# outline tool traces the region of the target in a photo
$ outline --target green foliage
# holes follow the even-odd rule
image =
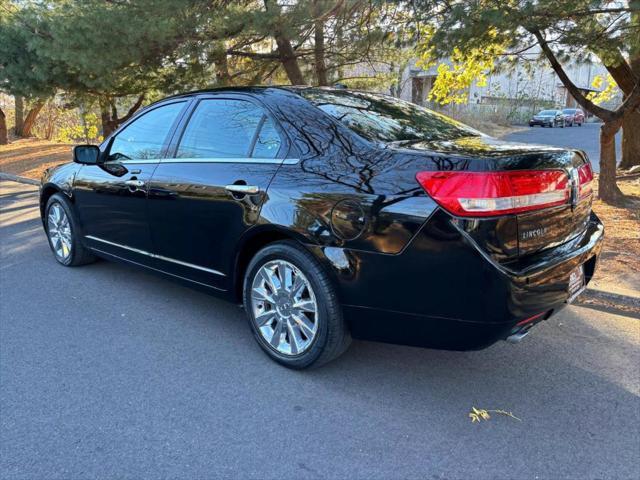
[[[434,58],[446,58],[458,52],[473,56],[474,52],[486,52],[487,56],[483,59],[489,67],[493,63],[494,68],[499,68],[501,64],[526,57],[527,61],[534,60],[536,53],[542,57],[534,31],[541,32],[559,61],[587,62],[598,58],[607,66],[616,66],[622,63],[626,54],[640,53],[640,23],[633,21],[633,11],[637,16],[640,11],[640,3],[636,0],[629,3],[603,0],[488,0],[473,2],[458,0],[451,2],[443,2],[439,0],[417,0],[417,9],[429,26],[428,35],[423,35],[421,49]],[[473,66],[465,65],[464,72]]]
[[[82,0],[0,0],[0,45],[0,90],[27,97],[49,97],[60,91],[77,96],[107,99],[111,105],[119,98],[133,97],[154,91],[164,94],[223,84],[287,83],[278,38],[282,38],[292,46],[295,59],[307,81],[312,84],[318,73],[317,59],[322,58],[329,83],[342,80],[356,84],[391,85],[397,81],[399,70],[406,64],[414,37],[410,12],[396,2],[349,0],[301,0],[296,2],[209,0],[148,0],[124,1]],[[352,75],[351,66],[361,63],[371,66],[374,73],[367,75]],[[323,45],[316,47],[317,29],[321,29]]]

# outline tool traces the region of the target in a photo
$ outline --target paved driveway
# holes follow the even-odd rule
[[[103,262],[71,270],[57,265],[49,251],[37,216],[36,197],[33,188],[5,182],[1,185],[0,342],[0,475],[1,479],[178,478],[381,478],[531,478],[640,478],[640,426],[640,320],[573,307],[546,323],[519,346],[502,343],[481,352],[455,353],[355,341],[346,355],[323,368],[306,372],[292,372],[268,360],[252,339],[240,308],[129,267]],[[472,406],[513,411],[522,421],[496,416],[484,424],[471,424],[467,415]]]
[[[571,127],[561,128],[523,127],[523,129],[507,135],[501,138],[510,141],[541,144],[561,147],[576,148],[584,150],[588,155],[596,172],[599,172],[599,154],[600,150],[599,141],[600,123],[588,123],[580,127],[575,126]],[[621,133],[619,132],[616,136],[617,159],[619,163],[621,157]]]

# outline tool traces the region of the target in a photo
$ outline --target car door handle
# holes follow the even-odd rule
[[[224,188],[230,192],[244,195],[248,194],[252,195],[260,193],[260,188],[257,186],[237,184],[231,184],[233,185],[228,185]]]
[[[139,188],[144,187],[145,183],[144,181],[135,179],[131,179],[133,180],[126,180],[125,183],[127,186],[132,187]]]

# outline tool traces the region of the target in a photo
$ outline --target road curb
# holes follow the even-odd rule
[[[38,186],[40,185],[40,182],[36,180],[25,177],[15,175],[6,173],[0,172],[0,180],[7,180],[26,184]]]
[[[640,308],[640,298],[603,291],[604,290],[590,289],[589,288],[585,290],[583,298],[587,298],[599,300],[602,300],[623,306]]]

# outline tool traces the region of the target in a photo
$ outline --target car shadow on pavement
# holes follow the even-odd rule
[[[2,245],[0,329],[3,417],[12,420],[3,426],[4,457],[38,459],[34,466],[17,463],[12,468],[25,474],[52,471],[43,450],[56,459],[67,459],[67,476],[86,476],[105,454],[96,449],[109,445],[108,454],[133,457],[148,449],[173,477],[186,471],[174,469],[188,461],[201,478],[209,459],[261,472],[262,478],[277,477],[280,466],[299,457],[297,476],[353,477],[352,462],[358,462],[358,477],[416,477],[434,463],[447,478],[525,478],[537,474],[549,478],[637,477],[636,456],[640,435],[637,427],[639,407],[640,321],[571,306],[541,325],[520,345],[500,343],[478,352],[450,352],[358,341],[339,359],[315,370],[291,371],[269,360],[255,343],[241,308],[134,267],[104,261],[78,268],[63,268],[52,258],[36,210],[1,226]],[[522,421],[494,414],[484,425],[471,424],[468,414],[472,407],[510,411]],[[178,462],[166,453],[166,432],[189,433]],[[111,463],[115,476],[156,471],[142,460],[126,467]],[[54,433],[45,436],[40,432],[41,425],[52,425]],[[211,446],[232,445],[222,456]],[[86,432],[84,444],[76,444],[79,432]],[[114,422],[129,433],[125,442]],[[350,455],[347,462],[329,461],[342,455]],[[288,436],[281,437],[285,417]]]

